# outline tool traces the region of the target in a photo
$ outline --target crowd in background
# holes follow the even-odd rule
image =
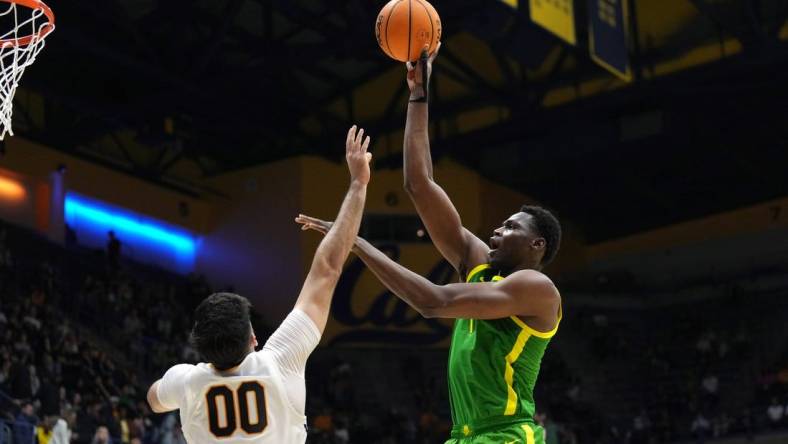
[[[757,362],[764,358],[756,353],[763,345],[774,348],[773,340],[781,337],[768,329],[755,335],[752,328],[763,328],[764,318],[754,315],[747,307],[762,301],[748,301],[741,295],[733,292],[708,301],[669,310],[663,309],[650,314],[632,310],[607,314],[604,310],[579,316],[576,320],[583,332],[594,361],[604,373],[625,367],[630,374],[622,386],[630,396],[609,392],[610,398],[625,398],[624,407],[631,414],[610,418],[608,433],[612,442],[627,444],[669,443],[684,440],[700,442],[735,436],[752,437],[758,433],[788,429],[788,348],[781,358],[763,374],[757,373]],[[782,301],[784,294],[779,294],[770,300]],[[779,319],[781,311],[777,309],[773,315]]]
[[[62,268],[52,265],[57,259],[58,249],[43,242],[33,243],[23,250],[9,248],[4,234],[0,234],[0,255],[3,259],[0,269],[0,353],[2,368],[0,375],[0,410],[15,444],[42,443],[125,443],[166,442],[164,435],[177,436],[176,426],[151,413],[145,403],[144,383],[139,377],[157,365],[170,365],[170,358],[159,357],[164,353],[155,349],[139,362],[146,362],[147,367],[130,365],[124,354],[134,341],[145,341],[154,311],[146,311],[142,319],[136,316],[124,317],[122,309],[129,309],[133,305],[131,293],[121,283],[129,281],[109,265],[99,277],[89,274],[64,277]],[[68,291],[80,281],[82,285],[76,293]],[[101,268],[110,263],[102,259],[96,267]],[[32,252],[34,246],[45,249]]]
[[[14,444],[107,443],[171,444],[184,442],[176,415],[153,415],[144,400],[147,384],[175,362],[197,362],[199,358],[188,342],[192,308],[211,291],[205,280],[195,276],[182,277],[122,260],[122,240],[110,234],[106,251],[94,252],[71,245],[67,250],[10,226],[0,229],[0,421],[0,444],[5,434],[12,434]],[[717,325],[705,325],[701,316],[677,318],[655,344],[635,330],[612,326],[604,313],[577,317],[572,328],[583,328],[596,361],[588,365],[619,366],[623,360],[641,371],[631,375],[644,385],[644,402],[626,418],[613,418],[585,395],[589,384],[555,352],[546,353],[536,393],[539,422],[546,428],[547,444],[613,443],[618,444],[662,443],[693,437],[700,442],[710,438],[788,428],[788,352],[751,382],[753,399],[733,412],[719,397],[731,382],[720,374],[733,362],[750,359],[752,335],[746,322],[720,331]],[[381,369],[387,378],[400,378],[410,393],[395,403],[387,399],[366,399],[359,391],[358,363],[333,357],[331,349],[316,351],[307,368],[309,434],[311,443],[443,443],[451,427],[445,391],[445,373],[427,369],[423,357],[394,352],[403,362],[397,369]],[[682,342],[681,353],[691,353],[690,363],[680,369],[673,364],[674,345]],[[266,338],[272,329],[253,319],[258,337]],[[26,239],[13,245],[7,230]]]

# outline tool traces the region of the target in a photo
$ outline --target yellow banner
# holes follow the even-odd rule
[[[504,3],[514,8],[518,8],[518,0],[500,0]]]
[[[531,20],[562,39],[571,44],[576,44],[575,22],[574,17],[573,0],[529,0]]]

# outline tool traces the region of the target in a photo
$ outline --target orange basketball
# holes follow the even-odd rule
[[[437,12],[432,5],[425,0],[391,0],[383,7],[376,20],[375,31],[378,43],[383,51],[389,56],[398,61],[415,61],[419,59],[422,48],[429,46],[428,52],[431,54],[436,48],[442,33],[441,22]]]

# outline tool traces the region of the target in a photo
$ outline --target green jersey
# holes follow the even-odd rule
[[[548,344],[558,329],[558,325],[550,332],[539,332],[528,326],[517,316],[492,320],[460,319],[455,320],[448,365],[448,376],[453,426],[452,437],[469,436],[518,424],[534,424],[535,403],[533,397],[533,391],[538,375],[542,358]],[[504,279],[493,271],[489,265],[485,264],[472,269],[467,278],[467,282],[494,282]]]

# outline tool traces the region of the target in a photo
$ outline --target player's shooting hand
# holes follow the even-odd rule
[[[330,222],[315,218],[306,215],[300,214],[294,220],[299,224],[301,224],[302,231],[311,230],[317,231],[325,235],[331,228],[334,222]]]
[[[365,185],[369,183],[371,174],[369,164],[373,155],[367,151],[370,141],[369,135],[364,139],[364,129],[357,129],[357,125],[353,125],[348,132],[346,143],[346,157],[352,181],[355,181]]]
[[[408,86],[412,95],[420,96],[423,90],[422,86],[424,82],[422,78],[423,76],[420,60],[415,62],[406,62],[407,74],[407,80]],[[433,62],[438,54],[441,46],[441,42],[438,42],[435,50],[427,59],[427,73],[428,78],[427,81],[428,83],[431,76]],[[426,45],[422,52],[428,51]]]

